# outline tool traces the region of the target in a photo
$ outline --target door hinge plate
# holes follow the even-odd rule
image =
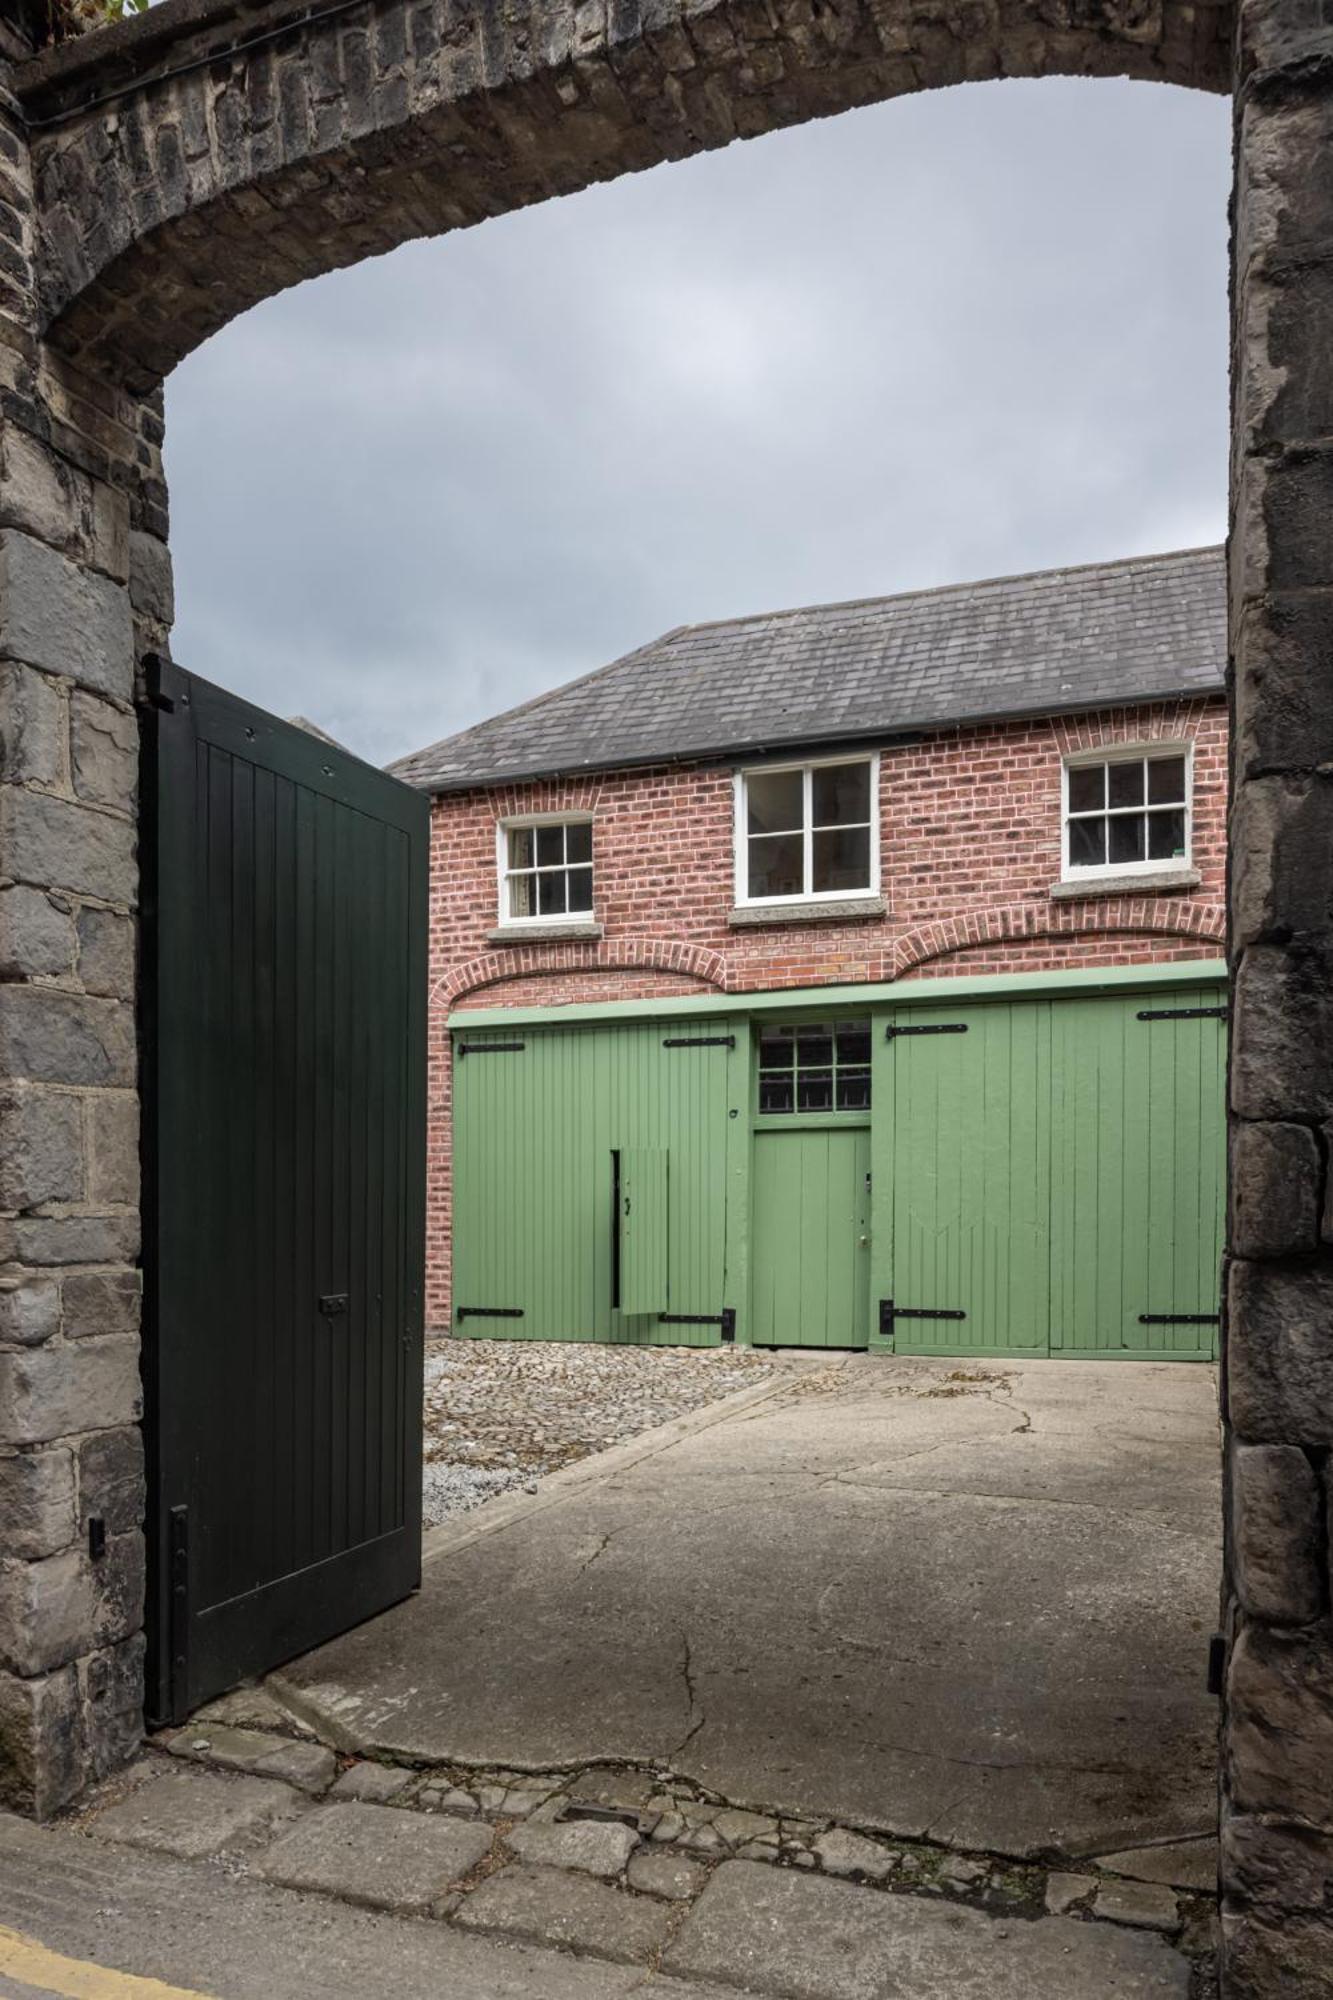
[[[891,1024],[886,1027],[885,1040],[890,1041],[905,1037],[952,1034],[961,1034],[969,1031],[969,1023],[931,1023],[929,1024]]]
[[[895,1299],[887,1298],[879,1301],[879,1329],[881,1338],[892,1339],[896,1319],[964,1321],[967,1317],[966,1310],[947,1308],[906,1308],[896,1304]]]

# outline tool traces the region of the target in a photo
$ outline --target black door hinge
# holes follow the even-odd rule
[[[695,1048],[718,1047],[734,1048],[736,1040],[734,1035],[719,1035],[715,1036],[666,1037],[661,1045],[665,1048]]]
[[[168,1618],[170,1720],[177,1724],[184,1721],[189,1711],[190,1597],[189,1581],[189,1511],[187,1506],[179,1505],[170,1509],[168,1520],[169,1605]]]
[[[721,1340],[725,1343],[735,1342],[736,1313],[734,1308],[726,1308],[718,1315],[659,1313],[656,1317],[661,1324],[704,1325],[718,1325],[721,1330]]]
[[[507,1319],[517,1319],[525,1316],[524,1309],[512,1308],[460,1307],[456,1309],[455,1318],[460,1324],[467,1319],[479,1317]]]
[[[482,1055],[522,1052],[526,1046],[524,1042],[494,1043],[459,1042],[456,1052],[460,1060],[469,1054]]]
[[[897,1305],[891,1297],[879,1301],[879,1326],[880,1338],[893,1339],[895,1320],[899,1317],[922,1320],[938,1320],[961,1321],[967,1319],[967,1312],[961,1309],[933,1308],[905,1308]]]
[[[1228,1010],[1225,1006],[1206,1006],[1185,1008],[1152,1010],[1138,1010],[1136,1018],[1141,1021],[1153,1021],[1206,1018],[1226,1019]]]
[[[1220,1314],[1161,1314],[1143,1313],[1138,1316],[1138,1323],[1145,1325],[1220,1325]]]
[[[965,1033],[969,1031],[969,1023],[931,1023],[929,1024],[890,1024],[885,1031],[885,1039],[889,1041],[902,1037]]]

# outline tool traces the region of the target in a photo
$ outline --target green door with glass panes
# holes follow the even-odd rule
[[[870,1233],[870,1028],[867,1018],[799,1020],[762,1027],[758,1035],[758,1068],[753,1112],[751,1340],[758,1345],[843,1348],[866,1347],[869,1327]]]

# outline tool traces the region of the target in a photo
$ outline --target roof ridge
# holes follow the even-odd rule
[[[1193,556],[1223,555],[1225,543],[1211,543],[1173,551],[1018,572],[889,593],[782,608],[684,624],[650,643],[655,647],[688,632],[699,632],[804,616],[814,613],[856,609],[930,599],[964,593],[973,593],[1005,585],[1076,576],[1094,571],[1101,573],[1146,565],[1163,565]]]

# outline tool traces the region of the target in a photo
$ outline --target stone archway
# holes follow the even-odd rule
[[[147,16],[36,59],[14,26],[0,26],[0,749],[0,1129],[1,1133],[0,1472],[7,1540],[0,1622],[0,1732],[9,1800],[47,1811],[127,1753],[137,1737],[141,1571],[137,1439],[134,868],[136,658],[165,643],[172,615],[159,384],[177,360],[250,304],[304,277],[608,177],[911,90],[997,76],[1122,75],[1235,93],[1231,627],[1234,687],[1232,1209],[1227,1375],[1229,1521],[1224,1859],[1229,1994],[1327,1992],[1333,1772],[1326,1452],[1333,1443],[1332,1263],[1327,1134],[1333,1116],[1332,707],[1325,668],[1333,643],[1330,291],[1333,28],[1294,0],[1243,0],[1239,10],[1187,0],[969,0],[959,7],[891,0],[583,0],[462,8],[441,0],[170,0]],[[109,1527],[115,1562],[92,1575],[79,1537],[91,1496]]]

